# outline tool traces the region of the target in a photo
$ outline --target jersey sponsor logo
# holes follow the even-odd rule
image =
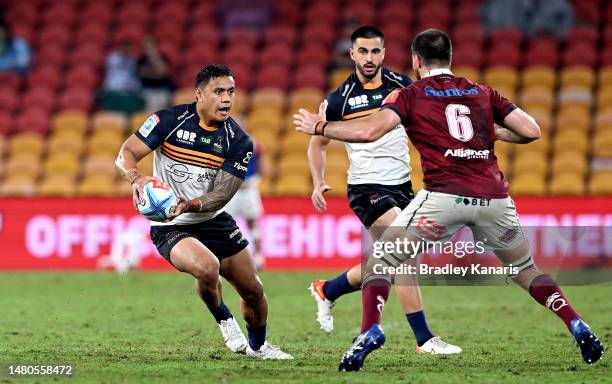
[[[379,100],[383,98],[382,94],[376,94],[372,96],[372,99],[375,100]]]
[[[235,137],[235,133],[233,129],[232,128],[231,124],[227,123],[226,126],[229,132],[231,140],[232,139],[236,138]]]
[[[185,130],[179,129],[176,133],[177,137],[179,138],[176,140],[182,143],[192,145],[195,143],[196,133]]]
[[[209,182],[213,180],[216,174],[217,170],[205,170],[204,173],[196,173],[190,172],[188,167],[183,164],[178,163],[174,163],[174,164],[167,166],[166,169],[172,180],[177,183],[183,183],[191,179],[195,179],[197,183]]]
[[[159,123],[160,119],[156,114],[150,115],[140,128],[138,132],[144,137],[148,137],[148,136],[156,125]]]
[[[341,95],[341,96],[345,97],[343,96],[346,96],[346,94],[350,87],[347,83],[344,87],[344,89]]]
[[[402,81],[403,80],[402,76],[399,75],[391,71],[390,70],[389,75],[393,77],[398,81]]]
[[[211,140],[212,141],[210,137],[200,137],[200,143],[205,144],[211,144]]]
[[[397,99],[399,95],[400,90],[399,89],[395,89],[389,94],[387,96],[384,100],[382,104],[384,105],[390,103],[394,103]]]
[[[480,206],[490,206],[490,203],[491,199],[483,198],[471,198],[459,197],[455,198],[455,204],[460,204],[462,203],[467,206],[467,205]]]
[[[193,173],[189,172],[188,167],[182,164],[175,163],[167,167],[167,171],[173,181],[178,183],[182,183],[192,178]]]
[[[458,149],[447,149],[445,153],[444,157],[448,157],[450,156],[467,160],[474,159],[489,159],[490,151],[488,150],[476,150],[460,148]]]
[[[251,159],[251,158],[253,154],[253,152],[247,152],[245,156],[242,161],[244,164],[248,164]]]
[[[245,172],[247,171],[247,167],[244,166],[237,162],[234,162],[234,163],[233,167],[240,171]]]
[[[430,86],[424,87],[424,92],[425,96],[442,97],[459,97],[467,95],[476,95],[480,93],[477,87],[473,87],[469,89],[464,90],[456,88],[452,88],[444,90],[437,90]]]
[[[358,96],[352,97],[348,99],[348,104],[353,108],[355,108],[363,106],[367,106],[369,103],[367,95],[362,95]]]
[[[371,205],[373,205],[379,202],[384,199],[389,197],[389,195],[384,195],[380,196],[379,194],[374,194],[369,196],[369,201]]]
[[[185,118],[189,111],[187,109],[184,113],[177,117],[178,122],[179,121],[184,118]]]

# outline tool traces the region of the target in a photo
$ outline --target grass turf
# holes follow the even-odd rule
[[[371,382],[492,383],[515,382],[595,383],[612,382],[612,371],[606,358],[592,366],[585,365],[562,322],[517,287],[422,287],[429,324],[434,332],[464,348],[464,354],[449,356],[416,355],[412,334],[393,293],[386,308],[383,324],[388,339],[385,348],[374,353],[367,359],[364,371],[357,373],[338,373],[337,366],[340,358],[358,332],[360,317],[360,294],[354,294],[340,298],[335,309],[335,331],[329,335],[319,330],[315,320],[315,305],[305,288],[314,277],[332,277],[334,273],[263,273],[262,277],[270,303],[268,340],[294,355],[295,360],[288,362],[253,361],[231,353],[224,347],[216,324],[194,292],[192,280],[186,275],[176,272],[160,273],[135,273],[122,276],[108,273],[4,273],[0,275],[0,338],[0,364],[4,364],[0,382],[117,382],[264,382],[354,383]],[[612,344],[612,286],[565,287],[566,294],[608,347]],[[74,364],[75,370],[73,378],[11,378],[6,373],[6,364]],[[238,319],[239,315],[238,297],[227,283],[224,290],[225,301]]]

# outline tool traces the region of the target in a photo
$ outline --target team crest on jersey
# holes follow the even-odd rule
[[[397,99],[399,95],[400,89],[395,89],[384,99],[383,104],[384,105],[390,103],[394,103]]]
[[[215,141],[215,142],[213,145],[213,151],[218,153],[222,153],[223,151],[222,141],[222,137],[220,135]]]
[[[146,120],[140,128],[138,132],[144,137],[148,137],[148,136],[156,125],[158,124],[160,120],[158,116],[155,114],[153,114]]]

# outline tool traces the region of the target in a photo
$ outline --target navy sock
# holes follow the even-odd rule
[[[427,325],[425,314],[423,311],[412,313],[407,313],[405,316],[411,327],[416,339],[418,345],[421,346],[430,339],[434,337]]]
[[[259,327],[251,327],[247,324],[246,328],[248,333],[249,345],[251,349],[256,351],[260,349],[261,346],[265,343],[266,339],[266,331],[267,327],[266,325]]]
[[[343,295],[356,291],[360,290],[360,288],[355,288],[350,285],[348,280],[347,273],[349,272],[344,272],[333,279],[326,282],[323,286],[323,292],[328,300],[334,301]]]
[[[221,300],[219,307],[207,306],[209,310],[214,317],[217,323],[219,323],[223,320],[227,320],[233,316],[230,311],[228,307],[224,304],[223,300]]]

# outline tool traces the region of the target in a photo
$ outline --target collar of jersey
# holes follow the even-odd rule
[[[383,84],[382,79],[378,82],[373,84],[365,83],[367,84],[362,84],[360,83],[362,88],[368,90],[374,90],[380,88]]]
[[[199,126],[200,127],[206,131],[213,132],[217,130],[219,128],[217,127],[211,127],[206,125],[203,121],[199,120],[198,124]]]
[[[371,85],[366,85],[361,83],[358,76],[357,75],[356,70],[355,70],[352,75],[354,78],[355,83],[359,85],[362,89],[368,90],[372,90],[377,89],[383,85],[383,80],[384,76],[382,78],[381,76],[381,81]],[[384,71],[382,67],[380,71]],[[384,72],[383,72],[383,76],[384,74]]]
[[[430,77],[443,74],[453,75],[453,73],[449,70],[451,69],[443,68],[437,68],[427,72],[429,73],[422,78]]]

